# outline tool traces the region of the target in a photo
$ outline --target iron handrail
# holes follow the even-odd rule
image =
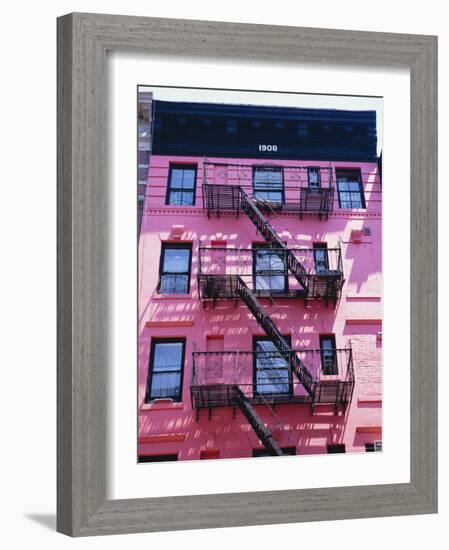
[[[291,364],[290,358],[299,355],[306,366],[315,374],[319,375],[318,378],[314,378],[314,383],[324,380],[332,380],[337,379],[342,382],[351,382],[355,381],[352,348],[335,348],[331,349],[319,348],[292,348],[284,351],[277,350],[267,351],[245,350],[203,351],[192,352],[192,385],[198,381],[198,360],[203,357],[207,360],[207,357],[220,356],[238,357],[247,356],[250,358],[247,368],[241,372],[237,372],[234,359],[233,369],[229,370],[224,376],[234,383],[239,383],[238,378],[243,378],[248,375],[253,366],[255,358],[259,357],[268,360],[271,358],[275,360],[283,359],[290,368]],[[335,356],[337,370],[337,374],[328,374],[324,373],[324,366],[322,360],[322,353],[332,351]],[[207,361],[204,362],[202,375],[208,374],[210,381],[214,377],[206,372],[212,367]],[[269,384],[284,381],[285,379],[272,376]]]

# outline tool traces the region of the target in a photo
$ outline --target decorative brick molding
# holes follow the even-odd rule
[[[161,434],[153,435],[139,436],[138,440],[140,444],[159,443],[172,442],[181,442],[185,441],[187,437],[187,433],[180,433],[176,434]]]
[[[195,318],[191,317],[186,319],[180,320],[151,320],[146,322],[145,325],[147,328],[162,327],[184,327],[193,326]]]
[[[359,396],[358,399],[358,403],[361,404],[382,404],[382,397],[380,396]]]
[[[368,294],[362,294],[348,293],[346,296],[346,300],[349,301],[373,301],[377,302],[381,301],[381,297],[380,295]]]
[[[382,426],[380,425],[373,425],[371,426],[357,426],[356,428],[356,432],[359,433],[381,433],[382,431]]]
[[[158,402],[148,403],[143,403],[140,408],[140,411],[157,411],[176,410],[180,410],[184,409],[183,403],[178,402],[174,402],[168,399],[166,400],[158,400]]]
[[[346,319],[346,324],[349,325],[382,325],[382,319],[356,318],[352,318],[350,319]]]

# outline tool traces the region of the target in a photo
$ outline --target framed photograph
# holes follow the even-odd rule
[[[74,536],[221,527],[427,513],[437,511],[437,368],[436,364],[437,37],[71,13],[58,19],[58,531]]]

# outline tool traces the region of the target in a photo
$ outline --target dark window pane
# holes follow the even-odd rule
[[[322,367],[322,371],[324,375],[338,375],[338,366],[335,340],[334,336],[320,336],[321,359]]]
[[[193,192],[187,191],[171,191],[169,197],[169,205],[192,205],[194,196]]]
[[[154,371],[169,371],[178,370],[181,368],[183,348],[183,342],[174,342],[172,343],[159,343],[155,345],[153,368]]]
[[[351,194],[349,193],[343,192],[345,193],[340,193],[340,204],[342,208],[351,208]]]
[[[351,193],[351,207],[354,208],[362,208],[362,203],[361,198],[359,194]]]
[[[360,172],[359,170],[337,170],[336,175],[339,197],[340,208],[365,208],[363,189]]]
[[[165,294],[172,294],[189,293],[189,288],[191,253],[191,248],[184,246],[168,246],[163,246],[162,253],[162,260],[159,285],[159,292]]]
[[[308,179],[309,187],[312,188],[319,188],[321,183],[320,178],[320,169],[318,168],[309,168],[308,171]]]
[[[256,342],[256,387],[258,393],[267,394],[288,394],[290,391],[290,376],[289,371],[288,358],[282,355],[277,349],[273,342],[268,340],[260,340]]]
[[[153,399],[168,398],[179,399],[181,390],[181,382],[183,366],[184,341],[166,341],[153,343],[149,373],[149,386],[147,390],[147,402]]]
[[[193,189],[195,184],[195,179],[196,171],[194,170],[184,170],[183,173],[183,189]]]
[[[189,270],[190,253],[190,249],[165,248],[164,253],[164,259],[163,270],[168,272],[175,273],[183,273]]]
[[[260,167],[256,167],[254,173],[254,184],[264,184],[265,186],[276,187],[282,187],[283,183],[283,177],[282,168]]]
[[[330,453],[345,453],[345,444],[330,444],[332,445],[327,445],[327,452]]]
[[[273,202],[277,202],[281,203],[283,200],[283,190],[284,186],[283,179],[283,172],[282,168],[266,167],[255,167],[253,173],[253,181],[254,195],[257,200],[267,200]]]
[[[183,191],[181,196],[181,200],[180,204],[183,205],[193,205],[194,203],[194,193],[190,191]]]
[[[268,249],[258,248],[255,251],[255,287],[259,290],[272,290],[283,291],[286,287],[286,280],[287,268],[283,257],[279,254]]]
[[[182,192],[175,191],[171,191],[169,195],[169,204],[172,205],[181,205],[182,203]]]
[[[257,392],[265,394],[287,394],[289,391],[289,377],[288,372],[277,372],[279,373],[260,370],[257,370],[257,377],[256,381],[257,385]]]
[[[151,396],[153,399],[176,396],[178,393],[180,381],[180,372],[176,373],[153,373],[152,381]]]
[[[193,205],[195,201],[196,167],[173,167],[170,169],[169,182],[168,186],[169,188],[167,203],[171,205]]]
[[[160,292],[164,294],[184,294],[188,292],[188,275],[180,274],[182,275],[174,274],[162,274],[161,277]]]
[[[183,170],[179,169],[172,169],[171,172],[170,185],[172,188],[177,187],[175,188],[180,188],[182,187],[183,175]]]
[[[281,291],[285,290],[285,276],[283,275],[271,275],[265,279],[268,284],[268,289],[274,290]],[[264,277],[263,276],[260,278],[264,279]]]
[[[315,243],[314,246],[314,251],[315,269],[316,273],[320,273],[327,272],[329,268],[329,259],[328,255],[327,246],[325,243]]]
[[[282,192],[277,192],[267,191],[257,190],[259,191],[255,191],[254,195],[257,200],[266,200],[272,202],[277,202],[281,203],[282,201]]]

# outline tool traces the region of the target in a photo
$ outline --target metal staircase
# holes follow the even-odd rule
[[[311,397],[313,402],[314,394],[314,379],[298,356],[294,353],[286,340],[279,331],[267,312],[255,295],[246,284],[240,276],[235,276],[237,285],[237,291],[240,297],[245,303],[258,322],[272,340],[279,352],[287,355],[291,369],[305,389]]]
[[[283,456],[284,454],[279,445],[254,409],[254,408],[244,394],[237,385],[232,389],[235,393],[236,403],[255,432],[257,436],[268,451],[274,456]]]

